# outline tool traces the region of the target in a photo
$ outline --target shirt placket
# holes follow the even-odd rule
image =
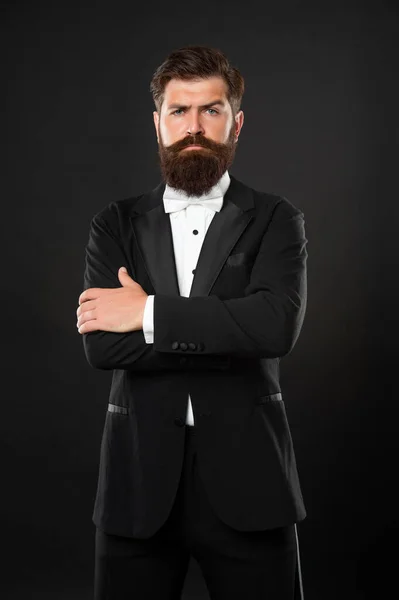
[[[192,284],[199,255],[204,237],[204,219],[203,214],[204,210],[201,205],[191,205],[186,208],[186,220],[185,243],[186,251],[184,260],[185,286],[188,296]]]

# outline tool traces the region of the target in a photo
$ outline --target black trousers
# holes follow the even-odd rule
[[[209,502],[198,472],[196,457],[196,427],[186,426],[185,455],[181,478],[173,507],[167,520],[154,536],[145,540],[110,535],[96,529],[94,600],[180,600],[191,554],[197,560],[203,575],[211,600],[303,600],[296,532],[295,526],[252,532],[241,532],[229,527],[218,518]]]

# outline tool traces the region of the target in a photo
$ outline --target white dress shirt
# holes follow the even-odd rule
[[[195,270],[202,245],[209,226],[216,212],[221,211],[224,196],[230,184],[230,179],[227,169],[222,177],[209,193],[198,197],[188,197],[183,191],[172,188],[166,184],[163,197],[165,212],[169,214],[173,239],[174,254],[180,295],[189,297]],[[153,318],[154,300],[154,295],[149,295],[146,302],[143,318],[143,331],[146,343],[154,343],[154,322]],[[186,425],[194,425],[194,418],[190,396],[188,394],[188,400],[186,418]]]

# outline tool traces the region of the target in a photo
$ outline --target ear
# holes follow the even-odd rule
[[[157,139],[157,140],[159,144],[159,115],[157,111],[153,111],[153,116]]]
[[[235,116],[235,129],[236,141],[238,141],[238,138],[240,134],[240,132],[244,122],[244,114],[242,110],[240,110]]]

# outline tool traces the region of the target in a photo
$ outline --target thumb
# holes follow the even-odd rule
[[[128,274],[127,270],[125,267],[121,267],[118,271],[118,276],[119,280],[123,286],[126,286],[130,284],[134,281]]]

